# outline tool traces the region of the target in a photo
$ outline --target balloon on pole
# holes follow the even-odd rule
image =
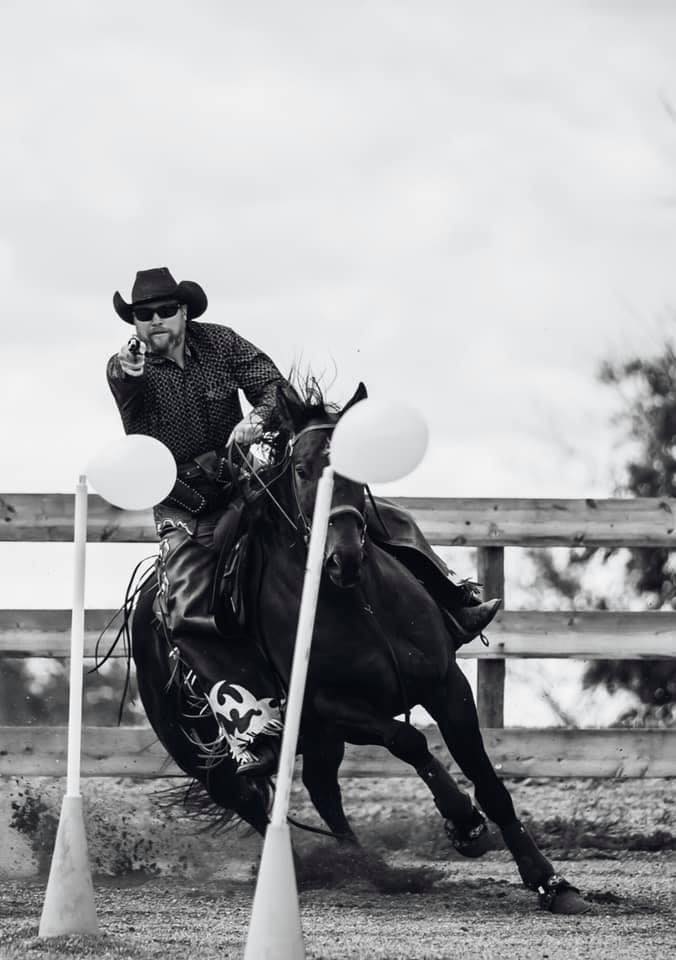
[[[73,601],[71,628],[69,715],[67,765],[67,787],[63,802],[39,928],[39,937],[46,938],[71,934],[98,934],[99,930],[94,901],[94,893],[88,857],[84,816],[80,791],[80,771],[82,712],[82,685],[84,630],[84,602],[88,501],[87,474],[79,477],[75,492]],[[112,504],[123,509],[140,510],[154,506],[167,496],[176,481],[176,464],[172,454],[161,442],[144,435],[128,435],[111,441],[89,462],[88,472],[97,492]]]
[[[165,445],[154,438],[141,434],[121,435],[108,443],[89,461],[87,472],[88,477],[96,492],[113,505],[128,510],[142,510],[156,505],[168,495],[176,481],[177,471],[174,457]]]
[[[424,457],[428,445],[429,433],[426,421],[416,409],[407,405],[368,398],[355,404],[340,419],[334,431],[331,443],[331,463],[335,472],[355,481],[366,484],[391,482],[402,478],[414,470]]]

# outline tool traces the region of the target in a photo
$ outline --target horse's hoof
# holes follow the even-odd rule
[[[566,915],[575,915],[587,913],[592,909],[592,905],[581,896],[573,887],[569,889],[562,891],[556,895],[549,909],[553,914]]]
[[[554,875],[547,880],[545,885],[538,888],[540,906],[554,914],[561,915],[577,915],[589,912],[593,906],[582,898],[578,889],[570,885],[564,878]]]
[[[463,856],[469,858],[479,858],[491,849],[492,845],[487,825],[485,820],[476,826],[467,830],[462,830],[454,826],[451,821],[445,821],[445,829],[455,850]]]

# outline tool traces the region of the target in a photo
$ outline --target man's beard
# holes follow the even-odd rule
[[[182,343],[183,339],[183,334],[169,331],[162,331],[157,334],[148,334],[148,346],[153,353],[160,354],[170,353]]]

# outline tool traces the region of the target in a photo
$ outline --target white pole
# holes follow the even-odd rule
[[[330,466],[324,469],[317,487],[289,688],[275,794],[270,823],[266,831],[244,956],[244,960],[303,960],[305,955],[290,834],[287,816],[312,638],[333,489],[334,472]]]
[[[66,797],[76,797],[80,795],[80,776],[83,680],[84,613],[85,566],[87,534],[87,479],[85,475],[80,475],[76,487],[74,521],[74,569],[73,600],[71,629],[69,708]]]
[[[318,483],[299,616],[285,717],[280,759],[270,825],[279,827],[286,823],[304,695],[323,561],[333,489],[334,474],[331,466],[326,466]]]
[[[100,931],[96,914],[93,887],[87,849],[85,826],[80,789],[80,771],[83,669],[85,558],[87,534],[87,477],[81,474],[76,485],[74,519],[74,582],[71,633],[69,711],[67,769],[67,789],[63,800],[39,929],[39,937],[46,938],[75,934],[99,935]]]

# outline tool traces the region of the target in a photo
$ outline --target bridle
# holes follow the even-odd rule
[[[290,439],[287,448],[287,454],[291,471],[291,484],[296,507],[298,512],[298,516],[303,525],[303,534],[306,545],[309,541],[311,530],[311,523],[301,505],[297,483],[296,473],[293,468],[295,448],[298,440],[306,434],[315,431],[331,431],[335,430],[335,424],[329,423],[308,425]],[[366,521],[364,515],[354,505],[340,505],[332,508],[329,514],[329,527],[338,516],[354,516],[360,526],[361,536],[361,546],[363,546],[366,532]]]
[[[310,424],[289,438],[280,469],[267,483],[262,480],[253,466],[249,461],[246,454],[238,444],[233,444],[249,468],[251,478],[257,481],[261,488],[261,492],[271,499],[279,513],[284,517],[297,533],[302,533],[306,546],[309,541],[311,530],[311,522],[301,504],[294,465],[295,448],[299,440],[308,433],[318,431],[333,431],[335,424],[331,423]],[[297,525],[271,491],[270,487],[286,473],[291,468],[291,486],[298,518],[303,526],[301,531]],[[338,516],[353,515],[361,528],[361,545],[363,546],[366,533],[366,520],[364,514],[355,506],[346,504],[337,506],[332,508],[329,515],[329,527]]]

